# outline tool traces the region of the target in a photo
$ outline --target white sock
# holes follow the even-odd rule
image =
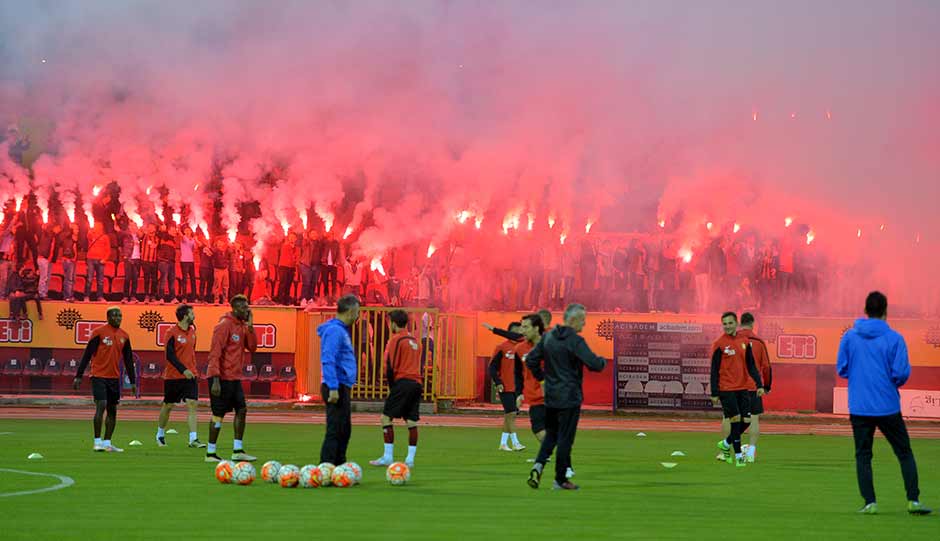
[[[512,441],[514,445],[520,445],[520,443],[517,436],[517,433],[511,433],[510,436]]]
[[[384,449],[383,460],[393,460],[394,443],[384,443]]]
[[[107,439],[109,440],[104,440],[102,441],[102,445],[106,447],[110,447],[111,445],[111,440]]]
[[[207,454],[215,454],[216,452],[216,444],[212,443],[208,443],[207,446]]]
[[[742,458],[743,457],[743,453],[735,453],[735,457],[738,459]]]
[[[747,452],[748,456],[753,457],[755,456],[756,452],[756,445],[750,445]]]
[[[233,449],[236,450],[243,450],[243,441],[238,439],[234,439],[236,440],[233,440]]]
[[[508,443],[509,433],[503,432],[501,436],[501,441],[500,445],[505,447]]]
[[[165,437],[165,429],[163,428],[158,427],[156,437],[159,438]]]
[[[99,437],[95,438],[94,439],[94,445],[97,446],[101,446],[102,444],[102,439]]]
[[[196,440],[198,439],[197,436],[197,432],[194,431],[189,433],[189,442],[191,443]]]
[[[408,448],[408,452],[406,460],[406,462],[413,463],[415,457],[417,446],[413,446],[409,445]]]

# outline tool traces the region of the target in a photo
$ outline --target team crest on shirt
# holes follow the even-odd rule
[[[126,341],[124,337],[121,337],[120,339],[120,343],[123,345],[125,342]]]
[[[233,342],[237,342],[240,340],[240,336],[237,334],[232,334],[232,338],[231,336]]]
[[[113,341],[111,337],[103,337],[101,341],[104,345],[109,346],[107,347],[113,346]]]

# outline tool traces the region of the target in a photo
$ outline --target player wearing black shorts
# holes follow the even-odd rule
[[[713,343],[711,359],[711,396],[713,404],[721,403],[724,418],[730,421],[730,434],[718,443],[719,450],[723,453],[728,463],[734,463],[739,467],[746,466],[746,461],[741,449],[741,438],[745,420],[750,417],[750,407],[749,387],[756,385],[756,393],[759,397],[764,395],[760,374],[755,363],[752,349],[747,338],[737,334],[738,321],[735,312],[725,312],[721,318],[724,334]],[[732,447],[735,455],[733,460],[731,456]]]
[[[393,419],[399,418],[405,420],[409,435],[408,453],[404,463],[413,468],[417,445],[418,435],[419,408],[423,391],[421,368],[421,342],[408,332],[409,316],[404,310],[394,310],[389,313],[390,328],[393,333],[386,346],[384,364],[386,378],[389,384],[389,394],[385,402],[381,419],[384,443],[384,451],[381,457],[369,463],[375,466],[387,466],[393,462],[394,442],[394,434]]]
[[[507,340],[497,346],[489,366],[489,374],[494,384],[504,411],[503,426],[499,450],[506,451],[520,451],[526,448],[518,439],[515,426],[515,418],[519,410],[516,399],[522,394],[523,380],[523,369],[521,360],[516,357],[514,350],[518,342]],[[518,333],[521,328],[520,322],[513,322],[507,327],[511,333]],[[511,438],[512,447],[508,446]]]
[[[754,333],[755,318],[751,313],[746,312],[741,315],[740,327],[738,331],[739,335],[748,338],[758,370],[760,374],[765,394],[770,392],[772,381],[772,369],[766,343]],[[760,417],[764,412],[763,397],[758,395],[756,390],[749,390],[750,400],[750,421],[745,423],[744,429],[749,432],[749,444],[745,451],[746,462],[751,463],[756,461],[757,444],[760,433]]]
[[[164,373],[164,399],[159,416],[156,437],[157,445],[161,447],[166,446],[165,431],[172,410],[175,404],[185,402],[188,410],[189,448],[205,448],[206,444],[198,441],[197,434],[198,381],[195,355],[196,335],[194,324],[194,309],[185,303],[176,308],[178,324],[167,331],[165,338],[167,363]]]
[[[235,411],[232,461],[253,461],[257,458],[246,453],[243,442],[247,413],[247,407],[241,382],[241,376],[245,363],[250,361],[250,356],[257,348],[257,339],[253,326],[253,317],[247,298],[240,294],[233,297],[230,302],[232,311],[223,315],[214,329],[210,349],[207,376],[210,382],[210,405],[212,416],[209,432],[209,440],[207,448],[206,462],[218,462],[222,460],[216,452],[216,445],[224,416],[231,411]]]
[[[131,393],[136,395],[136,380],[133,354],[128,333],[120,328],[122,317],[121,309],[112,306],[106,311],[108,323],[94,329],[87,344],[73,383],[74,390],[80,389],[83,374],[90,361],[91,367],[92,395],[97,409],[93,420],[94,440],[93,450],[97,452],[124,452],[121,448],[112,445],[111,440],[116,424],[117,406],[121,397],[120,364],[122,359],[131,385]],[[101,438],[102,422],[105,426],[104,440]]]

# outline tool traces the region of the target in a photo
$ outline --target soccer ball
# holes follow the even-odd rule
[[[232,481],[240,485],[248,485],[252,483],[256,476],[256,471],[254,467],[250,462],[244,461],[237,463],[233,469]]]
[[[319,468],[315,465],[305,465],[300,471],[299,483],[302,488],[316,488],[320,486],[321,482],[320,480],[321,476]]]
[[[281,464],[276,461],[268,461],[262,466],[261,473],[262,480],[272,483],[278,483],[278,472],[281,468]]]
[[[292,488],[297,486],[299,482],[300,471],[297,466],[290,464],[286,464],[281,467],[278,473],[278,481],[282,488]]]
[[[333,470],[335,469],[335,465],[327,462],[318,465],[318,469],[320,472],[320,482],[321,486],[330,486],[332,479]]]
[[[401,462],[394,462],[387,467],[386,474],[386,478],[389,483],[396,486],[404,485],[406,483],[410,480],[410,468],[405,464]]]
[[[232,482],[234,465],[231,461],[224,460],[219,462],[215,468],[215,477],[220,483],[229,484]]]
[[[340,465],[334,469],[331,478],[332,485],[336,487],[343,488],[349,487],[355,484],[355,474],[347,465]]]
[[[355,462],[348,462],[342,465],[346,467],[353,473],[353,478],[354,484],[359,484],[362,478],[363,472],[362,468]]]

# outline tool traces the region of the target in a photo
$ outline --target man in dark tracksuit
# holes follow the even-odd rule
[[[534,466],[530,473],[528,483],[533,488],[538,488],[544,467],[557,444],[557,456],[553,489],[576,490],[580,488],[566,479],[566,473],[571,464],[571,451],[579,419],[582,400],[583,365],[592,371],[600,372],[606,367],[606,360],[592,353],[583,337],[579,335],[585,324],[585,307],[579,304],[571,304],[565,310],[564,323],[544,335],[542,339],[526,356],[526,365],[536,379],[543,383],[546,409],[546,433]]]

